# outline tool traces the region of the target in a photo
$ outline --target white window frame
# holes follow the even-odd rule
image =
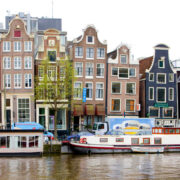
[[[96,78],[104,78],[104,74],[105,72],[104,63],[98,63],[96,65]],[[102,67],[99,68],[102,70],[103,68],[103,76],[98,76],[97,73],[98,66],[97,68],[98,64],[100,64],[100,67],[101,65],[104,67]]]
[[[4,81],[3,85],[4,88],[9,89],[11,88],[11,79],[11,74],[4,74],[4,76],[3,74],[4,79],[3,83]],[[9,84],[10,86],[4,86],[8,83],[5,82],[5,80],[8,78]],[[8,76],[8,77],[7,77],[7,76]]]
[[[88,89],[86,86],[86,84],[92,84],[92,98],[87,97],[87,94],[86,96],[86,100],[92,100],[93,98],[93,82],[85,82],[86,93],[87,93],[87,89]]]
[[[14,59],[14,69],[21,69],[22,67],[22,58],[19,56],[15,56]]]
[[[136,77],[136,68],[129,68],[129,77]],[[134,69],[135,71],[135,72],[134,76],[131,76],[130,73],[130,69]]]
[[[80,46],[75,47],[75,58],[83,58],[83,47]],[[76,48],[78,49],[78,52],[79,52],[79,49],[78,48],[82,48],[82,56],[76,55]],[[79,53],[78,54],[79,54]]]
[[[134,82],[127,82],[126,85],[126,94],[131,95],[136,95],[136,87],[136,83]],[[127,90],[127,84],[135,84],[135,89],[134,90],[135,92],[133,93],[128,93]]]
[[[119,98],[111,98],[111,109],[110,107],[111,112],[121,112],[121,99]],[[112,100],[119,100],[120,102],[120,109],[118,110],[112,110]]]
[[[94,44],[94,36],[88,35],[86,37],[86,44]],[[88,37],[92,37],[92,42],[88,42]]]
[[[154,73],[149,73],[149,80],[150,82],[154,82]],[[150,80],[150,75],[153,75],[153,80]]]
[[[127,64],[127,55],[125,54],[121,54],[120,57],[120,63],[123,64]],[[121,59],[124,55],[126,58],[126,62],[124,63],[122,63],[122,59]]]
[[[24,77],[24,85],[25,89],[31,89],[32,87],[32,81],[33,83],[32,78],[32,74],[25,74]],[[31,79],[31,86],[29,85],[30,83],[29,84],[29,79]],[[28,85],[26,88],[26,80]]]
[[[99,100],[103,100],[104,98],[104,83],[102,82],[97,82],[96,85],[96,98],[94,99]],[[99,84],[103,85],[103,87],[99,89],[103,91],[103,97],[101,98],[97,98],[97,85]]]
[[[24,51],[27,52],[31,52],[32,50],[32,41],[24,41]]]
[[[20,121],[19,120],[19,99],[29,99],[29,123],[31,120],[31,103],[30,98],[24,97],[20,98],[17,98],[17,112],[18,122],[22,122]]]
[[[169,88],[168,91],[168,100],[170,101],[174,101],[174,88]],[[172,99],[170,99],[170,90],[172,90]]]
[[[97,48],[97,59],[105,59],[105,48],[104,48],[99,48],[101,47]],[[103,56],[99,56],[99,52],[101,52],[102,49],[104,50],[104,52]],[[100,53],[100,54],[101,54],[102,53]]]
[[[11,50],[11,42],[9,41],[3,41],[3,52],[10,52]]]
[[[162,103],[166,103],[166,87],[157,87],[156,90],[156,102]],[[165,101],[158,101],[158,89],[165,89]]]
[[[14,52],[21,52],[21,41],[14,41],[14,45],[13,43],[14,47]]]
[[[22,74],[14,74],[14,88],[17,89],[21,88],[22,86]],[[16,86],[16,84],[19,84],[19,86]],[[16,81],[17,81],[17,82],[16,83]]]
[[[7,56],[3,57],[3,69],[11,69],[11,57]]]
[[[38,67],[38,77],[39,79],[43,79],[44,78],[45,68],[44,66],[40,65]],[[43,74],[42,75],[42,76],[39,75]],[[41,71],[43,72],[40,72]]]
[[[149,100],[155,100],[154,99],[154,87],[149,87]],[[153,91],[153,96],[152,94],[153,98],[151,99],[150,98],[150,89],[153,89],[152,93]]]
[[[168,108],[163,108],[163,113],[162,113],[164,118],[173,118],[174,116],[173,117],[174,113],[174,107],[166,107]],[[166,109],[172,109],[172,117],[170,117],[164,116],[164,110]]]
[[[82,98],[82,82],[81,81],[78,81],[74,82],[74,89],[76,89],[78,88],[75,88],[75,84],[78,83],[80,84],[81,92],[80,97],[74,97],[74,96],[73,94],[74,99],[79,100],[83,99]]]
[[[117,82],[114,81],[112,82],[111,83],[111,94],[121,94],[122,89],[121,82],[115,81]],[[113,93],[112,91],[112,87],[113,83],[119,83],[120,85],[120,92],[118,93]]]
[[[25,56],[24,59],[24,69],[32,69],[32,57],[30,56]]]
[[[112,67],[111,70],[111,76],[115,77],[119,77],[119,68],[117,67]],[[117,75],[113,75],[112,72],[113,68],[116,68],[117,70]]]
[[[148,112],[150,117],[154,117],[159,118],[160,116],[160,108],[159,107],[149,106]],[[158,116],[150,116],[150,108],[153,108],[158,109]]]
[[[136,111],[135,106],[136,108],[136,100],[134,99],[127,98],[129,99],[126,99],[125,104],[125,112],[135,112]],[[132,100],[134,101],[134,111],[127,111],[127,100]]]
[[[165,68],[165,58],[164,57],[160,57],[162,58],[158,60],[158,68],[162,68],[160,69]],[[160,63],[159,65],[160,61],[164,62],[163,63],[163,67],[160,67]]]
[[[86,47],[86,59],[88,59],[93,60],[94,58],[95,52],[93,47]],[[87,50],[88,49],[93,49],[93,57],[87,57],[87,53],[88,55]]]
[[[168,80],[169,82],[174,82],[174,78],[174,74],[173,73],[169,73]],[[172,75],[172,79],[173,79],[172,81],[170,81],[170,75]]]
[[[56,66],[49,66],[47,67],[47,75],[50,80],[55,81],[57,79],[57,67]],[[49,74],[50,74],[50,77],[49,77]],[[53,74],[55,72],[55,74]],[[49,72],[50,72],[50,73]]]
[[[94,63],[87,62],[86,64],[85,71],[85,77],[88,79],[93,79],[94,73]],[[86,74],[86,72],[87,64],[91,64],[92,66],[93,72],[92,70],[92,75],[90,76]]]
[[[156,76],[156,80],[157,84],[166,84],[166,73],[157,73]],[[165,82],[159,82],[158,79],[158,75],[164,75],[165,77]]]
[[[83,62],[75,62],[75,73],[76,71],[75,76],[78,77],[83,77]],[[76,67],[77,69],[77,64],[81,64],[82,65],[81,69],[82,67],[82,71],[81,75],[78,75],[77,72]]]
[[[118,70],[118,79],[129,79],[129,68],[121,67],[119,67]],[[127,75],[128,73],[128,77],[119,77],[119,70],[122,69],[127,69],[128,71]]]

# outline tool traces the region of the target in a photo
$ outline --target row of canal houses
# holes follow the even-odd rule
[[[47,130],[53,130],[53,120],[54,114],[50,104],[34,99],[34,80],[37,75],[41,79],[44,73],[51,75],[55,72],[62,71],[57,68],[56,64],[68,55],[73,63],[76,78],[74,84],[74,100],[71,107],[71,112],[74,118],[70,120],[68,116],[67,106],[59,104],[58,119],[58,130],[59,134],[65,133],[70,129],[74,131],[82,129],[82,125],[91,125],[95,122],[104,121],[106,117],[151,117],[156,118],[156,126],[176,126],[179,118],[178,112],[178,103],[177,76],[168,55],[169,49],[168,45],[161,44],[154,46],[154,56],[135,61],[127,44],[121,44],[111,52],[107,52],[107,41],[101,42],[98,37],[98,32],[92,24],[83,29],[83,33],[72,41],[67,41],[67,33],[50,25],[43,30],[38,30],[32,33],[27,31],[27,25],[23,19],[16,15],[10,22],[8,30],[0,30],[0,80],[1,95],[0,112],[0,124],[2,128],[15,122],[35,121],[45,126]],[[41,63],[48,55],[50,58],[48,69],[45,70]],[[49,55],[55,54],[53,58]]]

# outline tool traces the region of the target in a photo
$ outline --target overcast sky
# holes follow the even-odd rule
[[[128,44],[131,49],[131,53],[134,54],[135,58],[151,56],[154,52],[153,47],[159,43],[166,43],[170,48],[170,59],[172,60],[180,58],[180,0],[53,0],[54,4],[53,12],[53,17],[62,19],[62,30],[68,32],[68,40],[71,40],[82,34],[82,30],[89,24],[94,24],[98,32],[100,41],[107,40],[108,46],[108,52],[114,50],[119,44],[123,43]],[[5,0],[1,2],[0,9],[0,22],[4,22],[4,18],[8,11],[12,14],[20,12],[30,13],[33,17],[52,17],[52,0]]]

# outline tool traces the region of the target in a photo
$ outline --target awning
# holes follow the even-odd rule
[[[82,104],[75,104],[74,107],[73,115],[76,116],[80,116],[84,114],[83,109],[83,108]]]
[[[86,104],[85,107],[85,114],[88,115],[94,115],[95,113],[94,109],[94,105],[90,104]]]
[[[102,104],[97,104],[96,107],[96,115],[105,115],[105,106]]]

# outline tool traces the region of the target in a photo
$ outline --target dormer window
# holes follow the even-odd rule
[[[21,37],[21,31],[19,30],[15,30],[14,33],[14,37]]]
[[[158,67],[161,68],[165,68],[165,57],[161,57],[160,61],[159,59],[158,62]]]
[[[94,37],[92,36],[87,36],[86,39],[86,43],[89,44],[94,44]]]

